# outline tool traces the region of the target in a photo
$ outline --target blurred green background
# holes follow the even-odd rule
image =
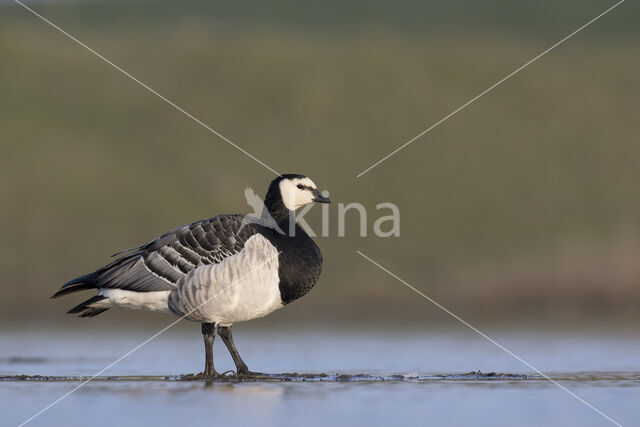
[[[640,160],[638,3],[625,3],[375,169],[356,179],[358,173],[613,4],[607,1],[460,1],[340,2],[331,0],[312,4],[290,1],[263,2],[153,1],[27,2],[43,15],[280,172],[304,173],[331,193],[331,236],[316,238],[326,257],[320,284],[306,298],[271,316],[268,324],[311,322],[411,322],[434,325],[449,321],[447,315],[356,254],[358,249],[470,322],[633,326],[640,317]],[[172,227],[221,213],[249,212],[242,192],[247,185],[263,194],[273,174],[9,0],[0,3],[0,220],[0,270],[2,274],[0,316],[5,326],[26,321],[80,322],[63,313],[85,295],[53,301],[47,299],[61,283],[105,264],[111,253],[146,242]],[[401,238],[378,238],[371,233],[380,202],[394,202],[401,210]],[[358,217],[351,211],[345,238],[337,237],[337,203],[360,202],[368,208],[369,238],[359,237]],[[109,313],[88,322],[150,321],[159,315]],[[320,208],[308,215],[313,228],[320,230]]]

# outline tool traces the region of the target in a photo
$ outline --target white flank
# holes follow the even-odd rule
[[[186,318],[190,320],[205,323],[218,323],[222,325],[228,325],[265,316],[283,306],[279,288],[278,261],[278,251],[264,236],[257,234],[247,240],[242,251],[217,264],[202,266],[192,271],[177,283],[178,288],[169,295],[169,304],[176,313],[190,313]],[[232,283],[236,283],[232,287],[228,285]]]

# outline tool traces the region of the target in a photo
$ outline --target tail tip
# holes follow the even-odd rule
[[[108,299],[101,295],[96,295],[81,303],[67,311],[68,314],[78,314],[79,317],[93,317],[107,310],[109,307],[91,307],[92,304]]]

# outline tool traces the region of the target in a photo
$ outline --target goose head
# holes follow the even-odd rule
[[[313,203],[330,203],[330,199],[322,195],[313,181],[309,178],[303,175],[295,174],[285,174],[279,176],[271,182],[265,198],[265,204],[267,208],[272,215],[282,213],[293,211],[303,206]]]

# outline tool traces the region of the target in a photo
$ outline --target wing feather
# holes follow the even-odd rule
[[[119,257],[95,272],[75,279],[65,284],[54,296],[55,297],[77,290],[92,288],[115,288],[143,292],[158,291],[175,289],[176,283],[187,274],[200,266],[219,263],[242,250],[247,239],[257,232],[255,224],[247,224],[244,215],[221,215],[174,229],[139,247],[121,252]]]

